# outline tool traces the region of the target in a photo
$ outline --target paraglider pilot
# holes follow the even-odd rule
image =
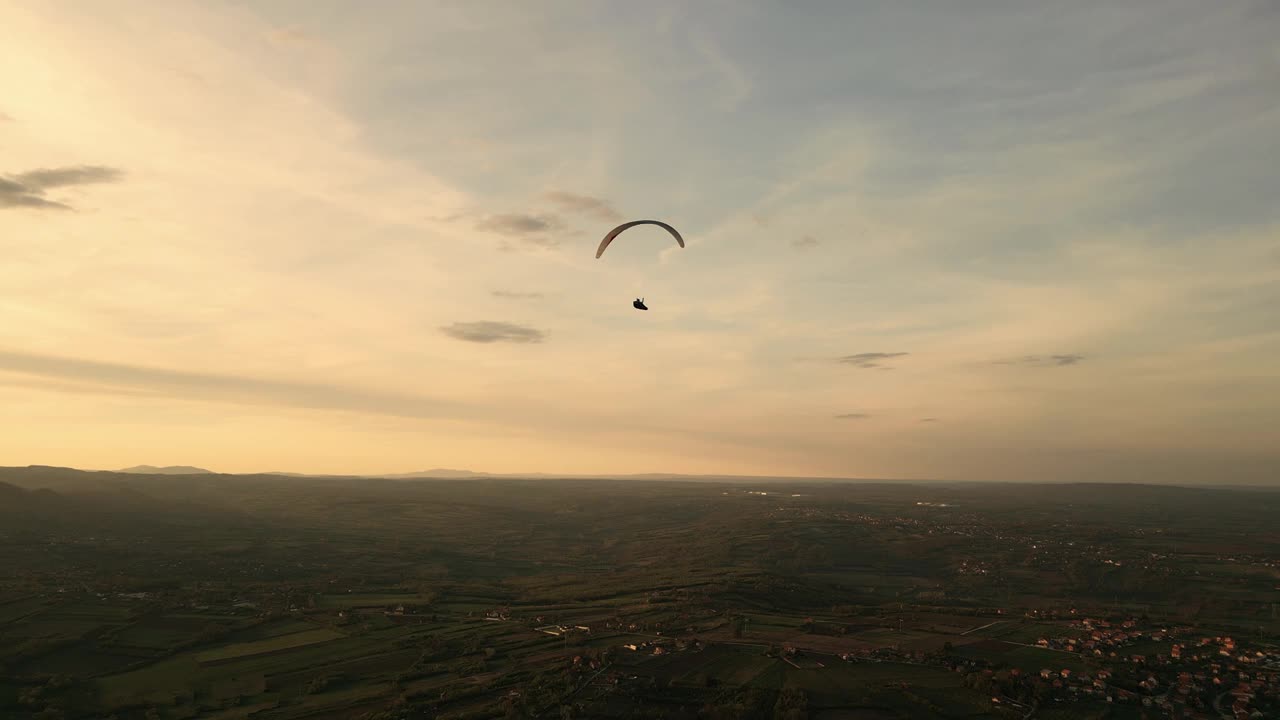
[[[648,310],[647,306],[644,303],[643,298],[637,298],[633,303],[633,307],[640,310]]]

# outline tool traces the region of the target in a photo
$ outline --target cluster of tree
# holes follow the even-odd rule
[[[803,691],[793,688],[789,688],[776,692],[755,688],[745,689],[736,688],[725,690],[701,708],[700,717],[709,720],[806,720],[809,716],[809,705],[807,696]]]
[[[312,678],[304,688],[305,694],[317,694],[322,692],[345,679],[344,673],[327,673]]]
[[[71,676],[57,674],[48,677],[42,684],[25,687],[17,693],[17,704],[35,717],[44,720],[60,720],[66,716],[70,705],[68,695],[76,689],[83,689],[83,684]]]

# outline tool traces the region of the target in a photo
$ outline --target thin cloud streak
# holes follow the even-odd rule
[[[490,321],[477,321],[473,322],[457,322],[439,329],[446,335],[455,339],[473,343],[488,343],[501,342],[521,344],[533,344],[540,343],[547,337],[545,332],[534,328],[506,322]]]
[[[577,213],[608,221],[619,221],[623,216],[611,204],[600,198],[559,191],[551,191],[546,194],[546,198],[552,202],[562,207],[565,211]]]
[[[544,293],[538,292],[529,292],[502,290],[492,290],[490,294],[495,297],[506,299],[521,300],[533,300],[542,299],[545,297]]]
[[[1086,357],[1079,354],[1055,354],[1046,356],[1027,356],[1014,360],[1007,360],[995,361],[995,364],[1006,365],[1016,365],[1046,367],[1060,367],[1080,364]]]
[[[480,221],[476,226],[478,230],[513,236],[522,236],[530,234],[551,231],[562,226],[560,219],[553,215],[537,215],[517,213],[503,213],[489,216]]]
[[[881,361],[887,360],[908,355],[910,353],[904,352],[866,352],[841,357],[837,359],[837,362],[848,364],[861,368],[868,369],[883,368]]]
[[[42,190],[49,188],[99,183],[115,182],[123,177],[123,172],[114,167],[82,165],[56,168],[42,168],[22,173],[15,177],[16,181],[31,188]]]
[[[455,402],[412,395],[346,387],[222,374],[194,372],[10,351],[0,351],[0,370],[56,380],[99,385],[105,393],[110,389],[247,405],[276,405],[301,408],[363,412],[412,418],[454,418],[461,414],[470,414],[471,408]]]

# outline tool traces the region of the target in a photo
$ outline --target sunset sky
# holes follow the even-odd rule
[[[1084,0],[1066,3],[736,0],[567,2],[0,0],[0,465],[50,464],[97,469],[186,463],[224,472],[390,473],[442,467],[494,472],[603,473],[653,472],[1009,480],[1280,481],[1280,6],[1269,0]],[[598,240],[621,219],[663,218],[684,233],[685,250],[654,226],[632,228],[595,260]]]

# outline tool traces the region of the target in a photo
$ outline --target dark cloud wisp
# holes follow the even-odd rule
[[[441,332],[455,339],[475,343],[507,342],[512,343],[541,343],[547,336],[542,330],[506,322],[488,321],[477,321],[475,322],[457,322],[440,328]]]
[[[871,415],[867,413],[853,412],[855,413],[844,413],[835,415],[834,418],[844,420],[866,419],[871,417]]]
[[[0,208],[36,208],[62,210],[71,210],[70,206],[62,203],[45,199],[38,193],[31,192],[24,186],[16,182],[2,178],[0,178]]]
[[[562,226],[559,218],[553,215],[537,215],[518,213],[493,214],[480,221],[477,225],[478,230],[517,237],[521,237],[557,229]]]
[[[799,250],[811,249],[818,246],[820,243],[817,239],[809,235],[804,236],[793,240],[791,242],[792,247]]]
[[[616,221],[621,219],[622,214],[604,199],[560,191],[551,191],[544,194],[548,200],[560,206],[567,212],[573,212],[598,218],[604,220]]]
[[[562,240],[546,233],[563,233],[565,226],[561,218],[553,214],[502,213],[488,216],[479,221],[476,226],[478,230],[497,234],[516,239],[525,246],[550,249],[559,245]],[[505,252],[514,252],[519,248],[505,240],[499,244],[499,249]]]
[[[47,189],[118,181],[124,175],[119,169],[103,166],[80,165],[52,168],[41,168],[5,177],[0,177],[0,208],[32,208],[56,210],[71,210],[70,205],[45,197]]]
[[[42,168],[22,173],[15,177],[17,182],[37,190],[43,190],[48,188],[118,181],[122,176],[121,171],[112,167],[82,165],[56,168]]]
[[[837,361],[842,363],[854,365],[856,367],[869,369],[882,367],[881,362],[885,360],[908,355],[910,353],[904,352],[866,352],[840,357]]]
[[[1048,367],[1058,367],[1078,364],[1084,360],[1085,356],[1078,354],[1055,354],[1046,356],[1032,355],[1013,360],[996,361],[995,364],[1008,365],[1018,365]]]

